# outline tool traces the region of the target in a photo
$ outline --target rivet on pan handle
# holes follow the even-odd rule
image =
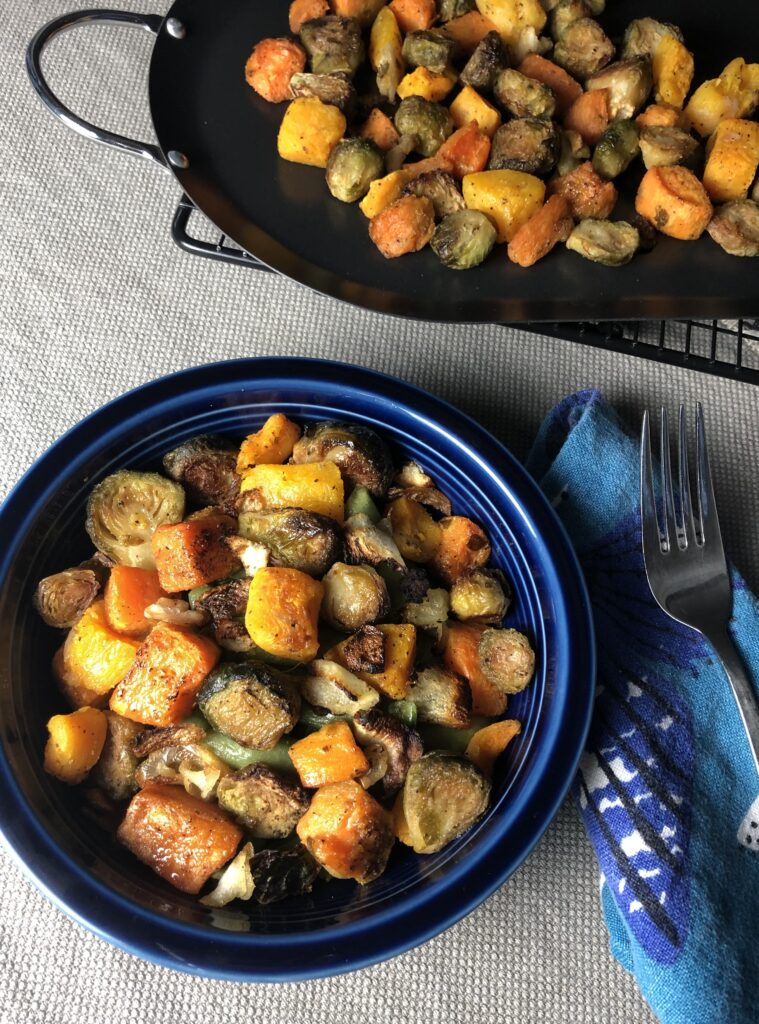
[[[165,168],[166,162],[159,147],[153,144],[140,142],[96,126],[78,116],[62,103],[52,91],[43,74],[41,66],[41,56],[48,42],[60,32],[82,24],[98,22],[133,25],[157,34],[163,22],[163,16],[108,9],[89,9],[66,14],[44,25],[36,34],[29,44],[26,56],[26,66],[32,84],[43,102],[53,115],[75,131],[87,138],[151,160]]]

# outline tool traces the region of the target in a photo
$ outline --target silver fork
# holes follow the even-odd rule
[[[732,610],[732,592],[717,513],[706,445],[703,410],[698,402],[696,414],[696,515],[691,500],[684,407],[680,404],[678,431],[678,474],[681,515],[676,516],[667,414],[664,408],[661,413],[661,488],[664,516],[663,529],[659,527],[654,491],[649,412],[645,411],[642,425],[640,478],[642,538],[646,574],[653,596],[664,612],[677,621],[697,631],[711,644],[720,660],[730,683],[750,747],[756,769],[759,774],[759,704],[744,666],[727,629]]]

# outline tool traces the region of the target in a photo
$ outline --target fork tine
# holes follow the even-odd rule
[[[691,496],[688,462],[685,409],[681,402],[679,409],[678,420],[678,433],[679,437],[678,448],[679,485],[682,527],[682,534],[686,548],[696,542],[696,535]]]
[[[641,526],[644,558],[660,553],[661,549],[660,534],[657,519],[654,491],[652,458],[650,436],[650,418],[648,410],[644,410],[641,438],[640,486],[641,498]]]
[[[698,402],[696,412],[696,447],[697,485],[700,531],[703,544],[723,550],[723,546],[716,506],[705,436],[705,428],[702,404]]]
[[[661,415],[661,454],[661,486],[664,508],[664,528],[663,533],[666,550],[672,550],[678,547],[671,464],[670,457],[670,446],[667,411],[662,406]]]

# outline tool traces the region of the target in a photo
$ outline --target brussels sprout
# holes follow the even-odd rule
[[[459,619],[484,623],[497,623],[501,621],[509,607],[511,592],[502,572],[497,569],[475,568],[465,572],[455,580],[451,588],[451,610]]]
[[[33,600],[34,607],[48,626],[64,629],[72,626],[95,599],[100,589],[100,582],[94,570],[81,568],[63,571],[44,578],[37,585]]]
[[[441,32],[432,30],[422,30],[408,33],[403,41],[402,53],[403,57],[408,64],[415,67],[422,66],[434,73],[442,73],[449,66],[456,44],[450,37]]]
[[[561,133],[561,147],[556,166],[556,174],[560,177],[568,174],[590,158],[590,150],[579,133],[571,129],[564,129]]]
[[[210,435],[202,435],[189,440],[164,455],[162,462],[167,474],[182,485],[191,501],[201,506],[216,506],[232,511],[240,488],[240,478],[235,471],[239,446],[223,438]]]
[[[602,178],[606,180],[612,180],[625,170],[640,151],[639,136],[639,129],[634,121],[628,119],[614,122],[606,130],[595,147],[592,160],[593,169]]]
[[[300,697],[291,679],[276,670],[256,661],[249,661],[243,664],[222,664],[212,671],[203,684],[197,696],[198,707],[211,726],[245,746],[255,749],[269,749],[275,746],[280,737],[291,730],[297,721],[300,709]]]
[[[266,849],[255,854],[251,863],[254,885],[254,897],[260,904],[269,904],[286,898],[303,895],[310,892],[319,871],[319,866],[301,843],[296,848],[280,850]]]
[[[461,676],[440,667],[431,667],[418,672],[409,692],[409,699],[416,705],[419,722],[464,729],[469,727],[472,704],[472,695],[468,683]]]
[[[434,155],[445,140],[452,134],[454,127],[452,118],[448,110],[439,104],[424,99],[418,96],[411,96],[402,100],[394,116],[394,123],[400,134],[416,135],[418,139],[417,152],[426,157]]]
[[[433,752],[425,755],[409,768],[403,791],[403,812],[415,853],[436,853],[472,826],[487,809],[490,793],[490,784],[474,765],[465,758],[442,752]]]
[[[316,577],[321,577],[335,561],[342,560],[344,552],[342,530],[333,518],[299,509],[284,509],[272,511],[254,512],[241,511],[238,519],[240,535],[264,545],[270,550],[270,564],[298,569]]]
[[[354,486],[365,486],[374,497],[381,498],[389,486],[393,470],[391,457],[385,441],[372,430],[359,424],[352,424],[335,421],[324,421],[309,426],[294,447],[291,460],[297,464],[328,460],[337,464],[344,479]]]
[[[554,6],[551,12],[550,23],[550,32],[555,41],[559,41],[567,28],[574,22],[581,19],[590,17],[592,13],[584,0],[560,0]]]
[[[553,60],[575,77],[583,81],[607,65],[614,56],[614,45],[597,22],[590,18],[581,18],[568,26],[554,48]]]
[[[718,208],[706,229],[712,239],[728,253],[735,256],[752,257],[759,256],[759,202],[749,199],[730,201]]]
[[[360,713],[354,717],[354,731],[361,744],[378,743],[387,751],[387,769],[379,784],[380,797],[386,798],[395,794],[403,784],[410,766],[421,758],[423,753],[423,744],[418,732],[406,725],[396,716],[374,708]]]
[[[114,801],[126,800],[137,791],[138,785],[135,776],[138,765],[138,759],[134,752],[134,743],[142,728],[139,724],[108,710],[105,713],[107,721],[107,731],[105,743],[99,759],[90,776]]]
[[[416,149],[419,143],[418,135],[403,135],[399,137],[398,141],[385,155],[385,166],[388,173],[398,170],[404,163],[409,155]]]
[[[314,74],[343,73],[352,78],[364,59],[364,50],[360,25],[356,19],[327,15],[305,22],[300,28],[300,40],[311,61],[311,69]]]
[[[561,144],[561,132],[552,121],[529,117],[530,118],[516,118],[499,127],[493,138],[488,167],[492,170],[510,169],[537,175],[546,175],[554,168],[560,152]]]
[[[290,94],[292,98],[305,97],[318,97],[322,102],[338,107],[346,116],[350,120],[354,116],[357,103],[357,94],[354,86],[344,73],[318,74],[303,72],[292,76],[289,83]]]
[[[375,623],[385,617],[390,610],[390,601],[386,585],[382,577],[369,565],[352,565],[336,562],[322,579],[324,593],[321,608],[321,613],[325,621],[334,628],[349,633],[354,633],[363,625]]]
[[[326,168],[326,180],[330,193],[337,199],[347,203],[356,202],[366,194],[372,181],[384,175],[384,158],[378,147],[370,140],[359,138],[341,139],[333,148],[328,158]]]
[[[405,604],[421,601],[431,585],[428,575],[421,566],[409,565],[404,568],[395,562],[387,560],[377,564],[376,569],[386,582],[391,604],[391,615],[395,616]]]
[[[435,230],[430,244],[432,249],[444,265],[452,269],[465,270],[477,266],[483,262],[494,246],[497,235],[495,228],[485,214],[475,210],[464,210],[445,217]]]
[[[432,202],[436,219],[440,219],[465,208],[463,196],[454,177],[445,171],[438,170],[426,172],[412,179],[402,190],[402,195],[426,196]]]
[[[90,494],[87,506],[86,529],[96,548],[119,564],[149,569],[155,568],[151,547],[151,537],[158,525],[179,523],[184,516],[185,496],[183,488],[177,483],[155,473],[120,470],[101,481]]]
[[[352,716],[363,710],[367,710],[375,705],[379,699],[378,691],[338,663],[324,659],[317,659],[309,664],[307,677],[301,682],[301,693],[309,703],[315,707],[326,709],[333,716]]]
[[[549,86],[528,77],[515,69],[508,68],[499,72],[495,78],[494,91],[495,97],[502,106],[517,118],[533,117],[538,118],[551,118],[555,110],[555,94]]]
[[[586,90],[608,89],[608,103],[611,120],[632,118],[644,104],[653,86],[653,74],[650,60],[645,57],[637,57],[611,64],[591,76],[586,83]]]
[[[468,85],[480,91],[492,91],[497,74],[508,66],[508,60],[504,45],[498,32],[493,31],[488,33],[479,43],[461,73],[460,80],[464,85]]]
[[[488,628],[481,635],[479,645],[480,666],[484,676],[503,693],[510,695],[521,691],[530,683],[534,672],[535,657],[531,646],[526,636],[514,629],[504,629]]]
[[[345,518],[347,519],[354,515],[366,515],[374,523],[379,522],[382,517],[370,493],[366,487],[359,486],[354,488],[345,503]]]
[[[612,222],[605,220],[586,219],[580,222],[573,230],[566,242],[567,248],[590,260],[608,266],[620,266],[630,261],[639,247],[639,234],[636,228],[624,221]]]
[[[345,522],[345,546],[348,561],[353,564],[365,563],[377,567],[381,563],[390,561],[405,569],[405,562],[389,530],[382,527],[388,521],[382,520],[376,526],[367,516],[359,514],[352,517]]]
[[[228,580],[215,586],[206,586],[202,588],[202,593],[189,594],[191,607],[208,613],[212,619],[214,623],[244,616],[251,582],[249,578]]]
[[[644,126],[640,131],[639,143],[644,164],[647,169],[662,166],[671,166],[685,162],[694,156],[699,147],[699,142],[688,132],[674,127],[662,126]]]
[[[664,36],[671,35],[683,43],[683,35],[679,28],[671,24],[658,21],[649,17],[633,20],[628,26],[625,32],[620,56],[622,60],[644,56],[652,60],[660,42]]]
[[[226,810],[256,838],[282,838],[292,833],[298,821],[308,807],[309,797],[305,790],[294,780],[283,777],[265,765],[253,764],[238,772],[226,775],[218,784],[216,795],[219,805]]]
[[[476,4],[476,0],[437,0],[438,19],[442,22],[448,21],[461,16],[475,9]]]
[[[385,634],[375,626],[367,625],[362,627],[344,643],[342,650],[342,658],[348,670],[354,673],[364,673],[375,674],[384,670],[385,660]]]

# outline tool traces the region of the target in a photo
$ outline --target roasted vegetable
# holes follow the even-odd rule
[[[138,760],[134,752],[134,743],[140,731],[140,725],[110,711],[105,711],[107,731],[102,751],[93,771],[92,778],[112,799],[118,801],[128,799],[138,788],[135,776]]]
[[[430,565],[449,586],[459,576],[468,570],[485,565],[489,558],[491,549],[487,537],[482,529],[470,519],[462,516],[450,516],[439,521],[441,532],[440,542]]]
[[[127,470],[120,470],[101,481],[90,493],[87,506],[86,529],[97,549],[112,558],[119,564],[150,568],[154,568],[150,539],[159,525],[178,523],[184,515],[185,496],[182,486],[156,473],[144,473]]]
[[[546,23],[546,14],[539,0],[521,0],[517,3],[512,0],[477,0],[477,8],[492,23],[503,39],[512,49],[516,48],[523,36],[541,32]]]
[[[188,440],[163,456],[163,467],[170,477],[182,484],[190,500],[201,506],[213,506],[232,511],[239,489],[240,481],[236,470],[238,446],[224,438],[210,435],[203,435]]]
[[[384,6],[387,0],[332,0],[332,8],[337,15],[356,19],[362,27],[371,25],[380,11]]]
[[[260,662],[251,660],[241,663],[225,663],[210,674],[197,695],[198,708],[213,727],[247,748],[268,750],[274,747],[280,738],[294,727],[300,712],[300,697],[294,682],[282,673]]]
[[[455,126],[460,130],[467,128],[474,122],[485,135],[492,137],[501,122],[501,114],[495,107],[486,100],[471,86],[466,85],[451,103],[449,110]],[[456,133],[441,147],[439,153],[444,156],[449,150],[449,146]],[[471,173],[480,168],[469,168],[465,173]]]
[[[349,203],[357,201],[365,195],[372,181],[384,174],[384,160],[382,154],[372,142],[358,138],[340,140],[333,149],[327,161],[326,174],[327,185],[332,195],[339,200]]]
[[[310,892],[319,870],[317,863],[301,843],[295,848],[278,850],[264,849],[255,854],[251,864],[254,882],[254,897],[258,903],[267,904],[290,897],[299,896]]]
[[[435,0],[392,0],[389,6],[397,19],[400,29],[404,34],[429,28],[434,22],[436,15],[436,9]]]
[[[277,149],[280,157],[291,162],[325,168],[331,151],[344,134],[347,126],[345,115],[336,106],[323,102],[315,96],[295,98],[287,107],[277,135]]]
[[[167,882],[186,893],[197,893],[213,873],[229,861],[235,852],[242,837],[242,830],[229,819],[225,812],[212,803],[207,803],[186,793],[182,788],[157,784],[139,791],[131,800],[124,819],[118,829],[117,837],[130,851]]]
[[[454,126],[450,113],[446,108],[417,96],[411,96],[401,101],[394,115],[394,123],[400,134],[415,135],[417,139],[417,150],[422,156],[429,157],[436,153],[446,138],[452,134]]]
[[[639,235],[637,229],[625,221],[613,222],[602,220],[587,219],[580,222],[566,240],[566,247],[591,261],[612,267],[620,266],[630,261],[639,247]]]
[[[599,89],[589,92],[585,92],[574,101],[564,117],[564,129],[577,132],[587,145],[595,145],[608,127],[610,118],[609,111],[609,91],[605,89]]]
[[[401,496],[392,501],[388,509],[388,514],[393,536],[403,557],[416,562],[425,563],[434,556],[441,539],[441,529],[438,524],[420,504],[406,497]]]
[[[402,53],[402,38],[394,12],[390,7],[383,7],[379,12],[372,26],[369,44],[369,57],[371,65],[376,74],[377,87],[381,96],[391,102],[395,100],[397,88],[403,76],[405,65]]]
[[[457,81],[456,73],[451,69],[447,69],[442,72],[437,73],[430,71],[427,67],[419,66],[404,76],[397,88],[397,95],[401,100],[411,96],[419,96],[429,101],[439,103],[450,93]],[[387,162],[388,170],[394,170],[394,166]]]
[[[551,121],[533,117],[522,117],[512,119],[498,129],[494,137],[488,166],[492,170],[513,170],[535,175],[546,175],[554,168],[560,152],[561,142],[560,131]]]
[[[412,32],[406,35],[403,43],[402,54],[405,62],[413,67],[422,66],[435,73],[441,74],[449,66],[455,47],[454,41],[440,31],[425,30]]]
[[[362,885],[372,881],[384,871],[394,839],[389,815],[357,781],[348,780],[321,787],[314,795],[309,808],[298,824],[296,830],[300,839],[316,861],[332,875],[339,878],[353,878]]]
[[[596,146],[594,151],[592,160],[593,168],[600,177],[606,180],[612,180],[624,171],[640,151],[638,127],[633,120],[616,120],[606,130]]]
[[[591,18],[582,18],[572,22],[566,29],[554,48],[553,59],[574,77],[584,81],[607,65],[614,55],[614,46],[599,24]]]
[[[387,154],[398,142],[399,136],[392,121],[383,111],[375,107],[371,111],[359,132],[360,136],[374,142],[381,151]]]
[[[353,117],[357,102],[356,90],[351,81],[342,73],[326,74],[316,74],[304,72],[293,75],[289,83],[289,98],[310,97],[316,97],[323,103],[335,106],[349,119]]]
[[[356,674],[391,699],[400,699],[406,697],[414,663],[416,644],[415,628],[409,624],[388,624],[375,627],[385,638],[382,671],[366,671],[356,670],[355,665],[352,638],[343,641],[325,653],[324,657],[328,660],[336,661]],[[374,639],[377,635],[372,632],[369,636]]]
[[[718,124],[708,143],[706,164],[703,175],[703,184],[711,200],[717,204],[746,198],[759,166],[759,124],[753,121],[727,118]]]
[[[304,22],[300,30],[300,39],[310,60],[311,70],[315,74],[343,73],[351,77],[356,73],[364,58],[364,50],[359,23],[355,19],[329,15]]]
[[[49,736],[44,751],[44,770],[66,784],[76,784],[82,781],[97,762],[105,742],[107,731],[107,722],[104,712],[92,707],[83,707],[69,714],[52,716],[47,723]]]
[[[69,686],[84,688],[94,694],[105,695],[123,679],[132,666],[140,641],[121,635],[112,629],[107,619],[103,600],[97,600],[88,607],[69,632],[63,647],[62,672]]]
[[[402,809],[414,852],[429,854],[437,852],[454,840],[474,824],[486,810],[490,793],[490,784],[476,767],[466,759],[441,752],[433,752],[425,755],[409,768],[403,790]]]
[[[468,683],[459,675],[440,667],[431,667],[418,672],[409,691],[409,699],[417,706],[418,722],[429,723],[455,728],[467,728],[470,723],[472,696]]]
[[[370,565],[350,565],[339,562],[333,565],[322,581],[324,592],[321,613],[327,623],[337,629],[352,634],[364,625],[377,622],[389,613],[390,601],[386,585],[381,576]]]
[[[383,671],[385,663],[385,633],[375,626],[368,625],[361,628],[351,637],[339,644],[339,663],[352,673],[376,674]]]
[[[165,743],[150,751],[136,770],[135,778],[140,788],[155,783],[182,785],[187,792],[204,800],[212,798],[221,779],[228,774],[228,767],[203,743],[204,735],[202,730],[198,730],[198,739],[185,740],[181,735],[182,727],[178,727],[181,734],[175,740],[169,735]],[[169,733],[174,730],[158,730]],[[136,753],[142,754],[136,746]]]
[[[450,608],[450,596],[448,591],[442,588],[433,588],[428,590],[420,602],[410,602],[404,605],[401,611],[401,619],[421,629],[430,630],[438,640],[442,633],[442,627],[447,621]]]
[[[418,503],[443,516],[450,516],[452,512],[452,506],[449,498],[436,488],[432,479],[414,463],[407,463],[396,477],[388,492],[388,498],[394,500],[398,497],[405,497]]]
[[[415,150],[418,140],[415,135],[405,135],[399,137],[397,144],[385,155],[385,166],[390,173],[400,170],[402,166],[411,153]],[[405,170],[401,176],[405,176]]]
[[[385,519],[375,525],[367,515],[359,514],[350,517],[345,524],[345,547],[348,561],[354,564],[364,563],[374,566],[386,561],[394,562],[405,569],[405,562],[390,531],[384,527],[389,525]]]
[[[726,252],[733,256],[754,257],[759,256],[759,203],[750,198],[726,203],[717,209],[706,229],[710,236]]]
[[[496,241],[496,231],[489,219],[478,210],[463,210],[446,216],[436,229],[430,243],[433,250],[444,265],[452,269],[463,270],[478,266],[487,257]]]
[[[655,126],[644,125],[640,130],[639,142],[643,161],[646,168],[665,166],[672,166],[688,161],[694,154],[698,148],[698,141],[689,133],[675,127]]]
[[[411,195],[428,198],[433,204],[435,219],[441,219],[452,213],[465,209],[463,197],[452,175],[442,171],[431,171],[416,177],[403,188],[402,195]]]
[[[409,253],[419,251],[428,243],[434,232],[434,208],[431,201],[425,197],[403,196],[392,203],[372,220],[369,230],[370,237],[379,250],[386,259],[396,258]]]
[[[437,11],[440,22],[445,22],[466,14],[475,9],[475,0],[437,0]]]
[[[328,14],[330,10],[328,0],[292,0],[289,8],[288,17],[290,31],[296,36],[299,32],[301,27],[305,22],[322,16]]]
[[[306,55],[302,47],[293,40],[286,38],[268,38],[260,41],[254,48],[245,65],[245,77],[248,84],[263,98],[269,102],[278,103],[287,99],[291,77],[305,68]]]
[[[357,779],[364,788],[368,790],[379,782],[387,772],[389,762],[387,752],[383,746],[377,743],[371,743],[363,747],[363,752],[369,763],[369,767],[367,771]]]
[[[661,232],[672,237],[686,240],[699,238],[712,217],[713,207],[702,184],[691,171],[681,166],[651,168],[647,170],[639,186],[635,202],[636,211]]]
[[[759,63],[748,64],[741,58],[736,58],[725,67],[719,78],[706,81],[695,90],[686,107],[684,113],[687,124],[694,129],[703,137],[711,135],[721,120],[725,118],[746,118],[751,116],[759,105]]]
[[[527,637],[513,629],[503,629],[487,628],[481,635],[479,645],[480,666],[484,677],[503,693],[510,695],[521,691],[527,686],[533,677],[535,661],[535,656]]]
[[[397,701],[389,701],[386,706],[387,713],[399,719],[404,725],[413,730],[417,720],[416,706],[411,700],[399,700]]]
[[[151,547],[160,585],[168,594],[194,588],[228,576],[240,568],[239,560],[224,542],[225,538],[235,531],[235,523],[231,517],[220,514],[211,514],[174,524],[163,524],[156,529],[151,540]]]
[[[487,34],[479,43],[461,73],[460,79],[463,84],[468,85],[477,90],[492,91],[497,76],[500,71],[507,67],[507,55],[502,41],[498,33],[494,31]]]
[[[499,72],[495,80],[494,93],[499,103],[516,118],[551,118],[555,110],[555,97],[551,88],[511,68],[508,68]],[[500,132],[509,125],[504,125]]]
[[[354,486],[364,486],[376,497],[382,497],[392,477],[392,461],[386,443],[372,430],[359,424],[351,424],[338,421],[325,421],[310,425],[293,449],[293,461],[297,464],[331,462],[338,466],[344,479]]]
[[[34,597],[34,607],[47,625],[56,628],[70,628],[97,597],[100,587],[100,582],[96,573],[90,569],[77,568],[63,571],[44,578],[37,585]]]
[[[665,36],[670,36],[682,42],[682,34],[677,27],[668,23],[660,22],[648,16],[631,22],[625,31],[621,55],[622,60],[639,57],[647,57],[652,60],[659,45]]]
[[[641,130],[646,126],[653,127],[677,127],[680,117],[680,112],[674,108],[664,104],[658,104],[654,103],[648,105],[641,114],[636,117],[636,123]]]
[[[596,174],[591,162],[587,161],[574,170],[551,182],[548,190],[550,194],[556,194],[565,198],[568,202],[575,220],[583,220],[589,218],[603,220],[609,217],[617,201],[618,193],[613,183],[605,181]]]
[[[522,74],[543,84],[551,89],[555,97],[557,117],[563,117],[578,97],[582,95],[582,87],[565,70],[546,58],[535,53],[531,53],[522,61],[517,70]]]
[[[469,684],[472,694],[472,713],[493,717],[502,714],[506,708],[507,696],[485,676],[481,668],[479,646],[481,638],[487,627],[481,624],[452,622],[444,631],[442,642],[442,650],[444,662],[447,668],[465,678]]]
[[[245,474],[241,486],[240,508],[245,512],[257,512],[275,509],[299,509],[328,516],[342,523],[344,500],[344,488],[340,470],[333,460],[313,462],[308,465],[258,465]],[[242,535],[249,536],[241,527]]]
[[[146,616],[146,609],[167,596],[166,591],[162,588],[156,571],[130,566],[114,566],[104,591],[104,608],[109,625],[118,632],[131,636],[144,636],[153,625],[153,621]]]
[[[552,37],[558,42],[571,24],[576,21],[591,16],[590,7],[582,0],[561,0],[553,4],[550,14],[550,29]]]
[[[260,570],[251,582],[245,618],[246,627],[254,643],[269,654],[295,661],[311,661],[318,649],[318,619],[323,593],[323,584],[295,568],[267,567]]]
[[[378,786],[380,794],[383,799],[393,796],[402,786],[410,765],[419,759],[423,753],[423,745],[419,734],[409,725],[400,720],[398,716],[378,709],[372,709],[358,713],[354,719],[354,728],[356,735],[364,746],[378,744],[383,748],[387,756],[387,766]]]
[[[567,200],[559,195],[551,195],[542,208],[525,224],[517,232],[508,245],[508,256],[511,261],[523,267],[529,267],[549,253],[559,241],[566,241],[574,226],[571,209]]]
[[[653,58],[653,78],[656,88],[655,96],[657,102],[666,103],[678,109],[682,108],[690,88],[694,72],[694,55],[688,51],[681,41],[671,35],[664,35],[655,51]]]
[[[369,764],[361,749],[356,743],[350,726],[344,721],[339,720],[330,723],[294,743],[290,749],[290,756],[303,786],[313,788],[341,782],[361,776],[368,770]]]
[[[66,669],[64,658],[64,646],[60,646],[54,655],[51,664],[51,671],[58,688],[69,706],[75,710],[85,706],[90,706],[101,708],[107,707],[108,691],[99,693],[76,681],[71,672]]]
[[[200,898],[199,902],[206,906],[220,908],[237,899],[247,901],[252,897],[255,887],[251,869],[251,862],[253,855],[253,845],[249,842],[244,844],[240,850],[224,869],[214,890]]]
[[[359,485],[352,490],[345,503],[345,516],[346,520],[355,515],[365,515],[374,523],[379,522],[382,517],[373,499],[370,491],[366,487]]]
[[[379,700],[379,694],[374,688],[337,662],[317,658],[308,667],[308,674],[301,684],[301,692],[304,698],[316,707],[324,708],[334,715],[347,715],[352,716],[363,710],[373,707]],[[384,662],[384,642],[383,644],[383,664]]]
[[[342,531],[333,518],[295,508],[276,511],[252,512],[241,512],[239,516],[239,528],[243,536],[268,547],[270,554],[271,564],[296,569],[318,577],[322,576],[335,561],[341,560],[344,553]]]
[[[535,176],[512,170],[489,170],[467,175],[463,180],[463,193],[467,208],[478,210],[487,215],[497,228],[497,241],[510,241],[519,228],[542,206],[545,194],[545,184]]]
[[[645,57],[637,57],[611,64],[591,76],[586,83],[586,90],[591,91],[599,89],[608,89],[608,106],[611,120],[630,119],[642,108],[650,93],[653,85],[653,80],[650,60]]]
[[[265,765],[254,764],[236,773],[225,776],[218,784],[217,797],[220,806],[227,811],[256,838],[281,838],[290,834],[309,805],[309,795],[295,782],[280,775]]]
[[[291,736],[283,736],[273,747],[266,749],[254,749],[241,745],[224,733],[213,730],[206,735],[205,744],[224,763],[235,770],[239,771],[253,764],[265,765],[276,771],[290,775],[295,774],[288,750],[294,741]]]
[[[490,724],[480,729],[473,735],[466,748],[465,755],[473,762],[486,778],[491,779],[496,761],[510,743],[521,731],[521,722],[514,720],[501,720]]]
[[[301,428],[280,413],[269,416],[261,428],[256,432],[247,436],[240,447],[236,467],[237,475],[242,476],[256,465],[263,464],[282,464],[290,457],[295,443],[300,436]]]
[[[473,53],[479,42],[491,31],[497,28],[490,19],[484,16],[477,10],[472,10],[449,21],[443,26],[443,30],[456,42],[461,52],[467,54]]]
[[[502,572],[497,569],[473,568],[458,576],[452,584],[450,599],[452,611],[459,619],[487,623],[496,623],[502,620],[509,606],[510,592]]]
[[[218,660],[220,651],[216,644],[207,637],[192,634],[181,628],[164,623],[158,623],[137,651],[133,664],[111,695],[109,708],[125,717],[143,724],[161,727],[176,724],[190,712],[196,694]]]

